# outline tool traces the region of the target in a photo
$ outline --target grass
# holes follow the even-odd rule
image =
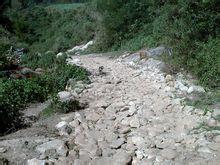
[[[59,101],[59,99],[55,96],[54,96],[50,105],[42,111],[40,116],[43,118],[46,118],[51,116],[56,113],[64,113],[75,112],[73,111],[78,110],[82,108],[84,107],[81,107],[79,101],[75,100],[71,100],[67,102],[63,102]]]
[[[210,92],[201,94],[197,94],[197,98],[195,100],[191,100],[187,98],[185,101],[186,104],[190,106],[192,106],[203,111],[203,115],[205,116],[208,112],[212,113],[213,111],[213,106],[214,106],[220,102],[220,92],[218,91],[214,91]],[[220,121],[220,117],[218,118],[215,119],[219,121]]]
[[[201,94],[198,94],[198,98],[194,100],[186,99],[186,104],[192,106],[193,106],[200,109],[207,109],[207,108],[220,102],[220,91],[214,91],[212,92],[205,93]]]
[[[218,116],[214,117],[214,119],[220,122],[220,115],[216,115]]]
[[[123,54],[125,51],[121,50],[117,51],[115,51],[104,53],[102,53],[103,56],[107,56],[111,58],[116,58]]]
[[[54,114],[54,110],[52,108],[50,104],[49,106],[42,111],[40,115],[42,118],[47,118],[53,115]]]
[[[206,131],[206,132],[217,131],[217,134],[220,134],[219,130],[220,132],[220,126],[209,126],[205,123],[204,122],[200,123],[200,125],[189,132],[192,133],[200,133]]]
[[[157,43],[156,42],[153,38],[152,36],[147,36],[146,34],[142,33],[140,34],[138,34],[134,37],[130,39],[126,40],[125,40],[120,44],[119,49],[122,50],[128,50],[135,51],[145,48],[155,47]]]
[[[81,7],[85,4],[81,3],[72,3],[68,4],[52,4],[46,7],[46,8],[51,9],[66,10],[70,10],[78,8],[79,7]]]

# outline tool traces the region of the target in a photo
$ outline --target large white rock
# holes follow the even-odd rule
[[[135,112],[136,114],[137,109],[135,103],[133,102],[128,103],[130,104],[129,111],[129,115],[131,115],[132,116]]]
[[[199,86],[193,86],[189,87],[189,89],[187,91],[187,93],[191,94],[192,93],[205,93],[205,91],[203,87]]]
[[[135,66],[135,63],[132,61],[131,61],[127,64],[130,66]]]
[[[204,146],[205,147],[202,147],[198,148],[198,152],[203,153],[212,153],[212,152],[209,148]]]
[[[50,141],[42,144],[36,147],[36,151],[41,154],[43,155],[47,152],[46,151],[52,150],[56,150],[56,153],[61,156],[66,156],[68,150],[66,144],[65,146],[65,142],[61,140],[56,139],[51,141]]]
[[[124,150],[121,149],[117,150],[117,151],[113,157],[114,163],[114,165],[124,165],[128,164],[131,160],[131,154]]]
[[[65,121],[63,121],[59,123],[55,126],[56,128],[57,129],[61,129],[61,128],[66,126],[68,123]]]
[[[208,146],[209,148],[215,151],[218,151],[219,153],[220,149],[220,144],[218,143],[210,143]]]
[[[133,136],[131,139],[133,144],[139,146],[139,145],[143,145],[145,142],[144,138],[139,136]]]
[[[110,147],[116,149],[120,147],[125,141],[125,139],[124,138],[120,138],[116,140],[115,140],[111,143]]]
[[[59,52],[56,56],[57,58],[63,56],[65,54],[63,52]]]
[[[186,86],[181,82],[177,82],[178,88],[181,90],[179,91],[186,92],[188,91],[188,87]]]
[[[70,122],[74,120],[74,116],[69,114],[66,115],[61,117],[60,116],[61,121],[63,121]]]
[[[144,154],[143,151],[139,150],[135,151],[135,152],[137,159],[141,160],[142,159],[144,158]]]
[[[0,153],[4,153],[8,150],[6,148],[2,147],[0,147]]]
[[[105,133],[105,137],[106,141],[110,143],[118,139],[118,135],[113,132],[109,131],[108,131],[106,132]]]
[[[75,113],[75,120],[78,120],[81,124],[83,121],[83,117],[80,113],[76,112]]]
[[[161,152],[161,156],[167,159],[174,159],[177,155],[176,151],[171,149],[163,149]]]
[[[135,117],[131,119],[129,125],[130,123],[130,127],[135,128],[139,128],[140,126],[140,122],[138,118],[136,117]]]
[[[52,165],[53,163],[45,160],[41,160],[34,158],[32,159],[31,159],[27,161],[27,165]]]
[[[214,118],[218,118],[220,115],[220,109],[219,108],[217,109],[218,108],[214,109],[212,115]]]
[[[60,136],[64,136],[62,135],[67,136],[72,132],[72,129],[68,124],[66,121],[63,121],[59,123],[56,125],[56,128],[59,132]]]
[[[81,66],[82,64],[80,60],[81,59],[67,59],[67,64],[74,65]]]
[[[63,102],[70,101],[72,99],[72,95],[71,92],[66,91],[62,91],[58,93],[58,98],[61,99],[59,100]]]
[[[146,68],[145,69],[145,70],[149,70],[154,72],[152,76],[150,75],[149,79],[150,78],[156,79],[155,78],[155,73],[159,72],[159,71],[164,69],[165,67],[165,63],[161,61],[151,58],[150,58],[141,65]]]
[[[130,124],[130,119],[128,118],[124,118],[121,122],[121,124],[125,126],[129,126]]]
[[[90,46],[94,44],[94,41],[89,41],[87,44],[83,45],[76,46],[73,48],[69,50],[66,50],[68,51],[66,52],[71,54],[76,52],[77,51],[84,51],[85,50]]]
[[[94,44],[94,42],[93,41],[89,41],[87,44],[82,46],[81,49],[82,51],[86,49],[90,46]]]
[[[218,142],[220,146],[220,135],[218,135],[214,137],[214,140],[217,144]]]
[[[146,51],[148,57],[153,57],[160,56],[164,53],[165,53],[167,49],[165,47],[161,46],[159,47],[150,49]]]

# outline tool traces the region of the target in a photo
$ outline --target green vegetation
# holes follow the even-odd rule
[[[38,6],[32,8],[28,8],[20,11],[15,11],[11,10],[9,16],[10,20],[14,23],[12,26],[15,32],[18,39],[28,44],[29,44],[29,48],[30,52],[44,52],[50,50],[57,52],[63,51],[75,45],[92,39],[94,32],[94,24],[92,19],[87,12],[85,8],[79,8],[76,10],[63,11],[51,8],[47,8]]]
[[[198,98],[192,101],[188,99],[186,100],[186,104],[189,104],[187,105],[193,106],[200,109],[206,109],[206,107],[212,105],[216,104],[220,102],[220,93],[218,90],[218,92],[213,91],[209,93],[200,94],[196,97]]]
[[[56,94],[57,92],[65,89],[66,83],[70,78],[76,81],[82,80],[88,83],[88,72],[84,69],[80,68],[76,66],[70,66],[65,64],[66,57],[56,58],[56,54],[50,52],[39,57],[35,58],[28,63],[25,65],[29,65],[33,68],[38,68],[40,67],[45,69],[45,73],[41,75],[27,79],[14,79],[0,78],[0,105],[1,109],[0,112],[1,130],[0,135],[7,131],[11,131],[8,129],[11,128],[15,130],[22,126],[21,110],[25,108],[28,103],[35,102],[42,102],[49,98],[48,97]],[[77,107],[78,103],[76,102],[71,102],[69,106],[57,104],[55,109],[55,104],[53,104],[53,108],[58,111],[59,108],[63,109],[63,112],[67,112],[72,109],[70,106]],[[28,62],[26,58],[23,63]]]
[[[70,10],[75,9],[79,7],[81,7],[85,4],[81,3],[74,3],[70,4],[51,4],[46,7],[50,9],[67,10]]]
[[[0,47],[6,48],[14,41],[15,46],[28,44],[31,52],[44,52],[49,49],[57,52],[65,50],[73,45],[90,40],[95,36],[96,43],[92,50],[104,52],[108,50],[115,51],[122,50],[135,51],[145,47],[154,47],[160,45],[166,45],[173,48],[173,60],[169,62],[178,68],[183,67],[196,75],[202,84],[214,88],[219,87],[220,76],[220,72],[219,68],[220,62],[219,48],[220,44],[219,33],[219,17],[217,1],[208,0],[204,1],[197,0],[195,1],[186,0],[188,1],[179,0],[163,2],[154,0],[150,1],[140,0],[134,2],[133,0],[124,1],[112,0],[108,1],[96,0],[92,0],[89,5],[84,3],[70,4],[50,4],[46,7],[33,7],[17,11],[11,10],[8,15],[13,24],[13,28],[18,38],[14,39],[14,35],[4,38],[0,43]],[[0,29],[0,34],[8,32]]]
[[[95,10],[99,12],[102,17],[101,21],[100,32],[98,36],[96,48],[99,51],[104,51],[108,49],[112,50],[130,50],[135,51],[144,47],[149,47],[161,45],[166,45],[173,48],[173,59],[171,62],[178,67],[183,67],[195,74],[203,85],[214,88],[219,87],[220,75],[220,55],[219,51],[220,43],[219,35],[220,33],[219,24],[220,20],[218,8],[218,2],[213,0],[208,0],[204,1],[198,0],[193,1],[189,0],[160,1],[156,0],[147,1],[143,0],[134,1],[130,0],[124,0],[120,1],[116,0],[107,1],[97,0],[93,0],[91,4]]]
[[[70,78],[87,81],[88,72],[80,68],[65,65],[66,55],[60,58],[56,58],[55,54],[62,52],[73,46],[84,43],[95,38],[95,44],[90,51],[104,52],[105,51],[112,51],[111,56],[116,56],[123,51],[135,51],[144,48],[154,47],[160,45],[165,45],[173,49],[173,57],[169,62],[173,68],[184,68],[196,75],[202,84],[210,88],[219,89],[220,79],[220,40],[219,36],[220,32],[219,25],[220,20],[218,8],[218,2],[214,0],[170,0],[166,1],[158,0],[152,0],[148,1],[144,0],[110,0],[106,1],[100,0],[92,0],[88,3],[66,4],[50,4],[57,1],[44,1],[44,4],[40,1],[35,0],[29,1],[18,0],[20,7],[14,8],[10,7],[10,1],[4,0],[0,5],[0,16],[1,20],[0,29],[0,71],[12,64],[8,57],[11,54],[7,52],[11,46],[18,48],[24,47],[28,50],[22,57],[21,63],[22,67],[28,67],[33,70],[40,68],[44,70],[43,74],[34,76],[30,79],[9,79],[3,74],[0,75],[0,109],[1,133],[9,130],[9,128],[16,128],[21,121],[21,110],[30,102],[39,101],[43,101],[60,90],[64,89],[67,80]],[[195,105],[210,104],[218,95],[213,97],[211,96],[205,96],[193,104]],[[68,105],[61,106],[50,105],[49,109],[63,109],[60,107],[68,107]],[[73,2],[86,2],[77,0]],[[61,2],[71,2],[65,0]],[[64,112],[68,110],[64,108]]]
[[[219,135],[220,133],[219,134],[220,128],[219,126],[210,126],[203,122],[204,123],[200,123],[200,125],[189,132],[193,134],[196,133],[198,133],[196,134],[203,132],[212,132],[216,134],[217,135]]]
[[[59,101],[59,100],[56,96],[52,98],[52,103],[46,108],[42,111],[41,116],[42,117],[48,117],[54,114],[55,113],[66,113],[73,112],[73,111],[81,109],[80,104],[77,100],[72,100],[67,102],[63,102]]]
[[[0,119],[1,123],[0,130],[0,135],[14,131],[23,126],[22,111],[27,105],[28,103],[37,102],[42,102],[55,95],[60,91],[64,90],[67,82],[70,78],[76,81],[83,80],[86,84],[88,81],[88,72],[84,69],[74,66],[66,65],[65,61],[67,57],[65,54],[57,59],[56,54],[59,52],[64,51],[72,46],[86,42],[92,39],[94,32],[94,24],[91,18],[86,11],[86,7],[77,7],[77,9],[67,10],[61,10],[51,7],[35,6],[17,10],[11,9],[5,12],[5,16],[10,20],[10,30],[0,25],[0,109]],[[5,73],[9,72],[5,68],[11,67],[11,65],[17,68],[29,67],[34,72],[35,69],[40,68],[44,72],[40,74],[34,74],[29,78],[14,79],[10,74],[10,78]],[[67,104],[61,103],[58,101],[53,101],[50,107],[53,108],[53,111],[62,112],[66,113],[77,108],[79,103],[74,101]],[[11,46],[18,48],[25,47],[28,51],[22,55],[20,66],[18,67],[14,64],[13,60],[8,60],[13,56],[8,51]],[[15,71],[15,76],[20,74],[21,70]],[[80,4],[74,5],[79,6]]]

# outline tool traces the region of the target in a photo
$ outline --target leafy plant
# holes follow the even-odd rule
[[[95,27],[94,24],[94,20],[90,16],[86,9],[86,6],[80,5],[81,6],[71,10],[58,10],[51,7],[47,7],[37,6],[31,7],[21,10],[11,10],[7,14],[11,20],[13,24],[14,33],[18,36],[18,38],[24,41],[29,44],[29,50],[33,53],[39,52],[42,53],[46,51],[51,50],[57,53],[58,52],[63,51],[73,46],[74,45],[82,43],[80,42],[85,42],[92,39],[94,34]]]
[[[55,113],[67,113],[72,112],[76,110],[79,110],[81,108],[80,105],[79,101],[75,100],[65,101],[67,102],[61,102],[58,98],[57,96],[53,96],[52,100],[50,105],[42,111],[41,116],[44,117],[48,117]]]
[[[57,58],[51,51],[42,56],[32,56],[29,60],[25,59],[25,64],[37,68],[41,67],[45,68],[45,72],[42,75],[34,77],[30,79],[14,79],[0,78],[0,122],[1,128],[0,134],[1,134],[15,130],[21,127],[23,123],[22,120],[22,110],[26,107],[28,103],[35,102],[42,102],[46,100],[51,95],[55,95],[59,91],[64,90],[67,82],[70,78],[77,81],[81,80],[89,83],[88,75],[90,74],[86,70],[76,66],[65,65],[66,57]],[[53,106],[63,112],[71,111],[71,107],[74,108],[78,108],[78,102],[74,101],[67,104],[56,101],[57,102]],[[13,128],[13,130],[10,129]]]
[[[166,45],[172,47],[173,51],[173,58],[169,61],[174,68],[184,68],[197,76],[202,84],[212,88],[219,87],[220,72],[218,68],[220,59],[219,46],[219,14],[217,1],[203,1],[197,0],[193,1],[189,0],[159,1],[153,0],[149,1],[139,0],[135,1],[127,0],[129,1],[121,0],[123,1],[113,0],[109,1],[93,0],[92,5],[95,10],[99,12],[102,17],[101,22],[101,27],[98,32],[96,46],[94,46],[98,51],[113,50],[130,50],[135,51],[144,47],[149,47],[161,45]]]

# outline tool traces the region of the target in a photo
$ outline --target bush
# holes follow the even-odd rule
[[[9,132],[17,129],[21,127],[23,122],[21,117],[22,115],[22,110],[26,107],[28,103],[35,102],[42,102],[46,100],[51,95],[55,95],[59,91],[64,90],[67,82],[70,78],[76,81],[81,80],[87,82],[89,81],[88,77],[88,73],[85,69],[75,66],[66,65],[66,60],[65,56],[63,57],[57,58],[53,52],[48,52],[44,55],[40,56],[30,56],[26,55],[25,59],[21,62],[26,65],[32,66],[33,68],[37,68],[41,67],[45,68],[45,72],[43,75],[31,78],[32,79],[12,79],[0,78],[0,122],[1,128],[0,135],[6,132]],[[57,104],[62,107],[63,107],[63,111],[67,112],[71,105],[77,105],[77,102],[74,102],[68,105],[63,105]]]
[[[172,47],[174,52],[173,56],[172,65],[176,67],[182,67],[197,75],[203,84],[212,87],[219,86],[219,71],[217,68],[217,60],[219,60],[219,54],[216,46],[219,40],[219,22],[218,5],[217,1],[208,0],[204,1],[197,0],[193,1],[189,0],[179,0],[159,1],[153,0],[148,2],[143,0],[131,1],[132,0],[124,1],[113,0],[111,1],[93,0],[92,7],[102,15],[101,24],[102,27],[99,33],[95,48],[102,51],[110,49],[117,50],[130,50],[134,51],[146,47],[165,45]]]
[[[44,117],[48,117],[55,113],[64,113],[75,112],[73,111],[78,110],[82,108],[80,105],[79,101],[75,100],[71,100],[66,102],[62,102],[56,97],[58,96],[53,96],[51,104],[46,108],[42,111],[41,116]]]
[[[56,58],[56,53],[63,51],[77,44],[81,44],[81,42],[87,42],[93,38],[95,26],[94,22],[86,10],[86,6],[82,5],[82,7],[77,7],[77,9],[69,10],[64,10],[49,8],[41,6],[34,6],[20,10],[14,10],[10,9],[6,14],[9,18],[12,24],[11,26],[12,31],[8,31],[0,25],[0,70],[3,70],[5,65],[9,63],[7,56],[7,51],[12,46],[16,48],[19,47],[23,47],[28,48],[29,52],[22,56],[21,65],[33,69],[40,68],[44,69],[44,73],[39,76],[35,76],[30,79],[8,79],[1,74],[0,83],[0,113],[1,129],[0,134],[12,131],[22,126],[22,110],[26,107],[28,103],[45,101],[51,95],[55,95],[58,91],[66,89],[65,88],[66,83],[70,78],[76,81],[81,80],[88,82],[88,72],[84,69],[80,68],[77,66],[72,66],[66,65],[66,55]],[[69,107],[66,105],[62,105],[65,112]]]
[[[126,1],[124,0],[120,1],[116,0],[106,1],[98,0],[94,0],[92,4],[95,10],[96,11],[100,12],[103,18],[102,21],[103,31],[100,32],[104,33],[100,39],[101,39],[103,43],[100,47],[105,47],[103,48],[109,47],[115,44],[118,44],[122,41],[129,38],[134,36],[140,29],[143,24],[150,21],[149,16],[147,10],[149,3],[144,0],[134,1],[130,0]]]
[[[86,42],[92,39],[94,34],[95,28],[94,20],[90,16],[88,12],[86,12],[86,6],[82,5],[82,7],[70,10],[62,10],[51,8],[44,7],[40,6],[36,6],[21,10],[20,11],[16,10],[11,10],[7,13],[13,24],[14,33],[17,35],[20,40],[24,41],[29,44],[29,48],[32,53],[38,52],[42,53],[48,50],[48,49],[53,51],[57,53],[58,52],[63,51],[73,46],[82,42]]]
[[[22,118],[21,117],[22,113],[21,111],[27,104],[27,103],[35,101],[41,101],[45,100],[46,97],[47,99],[47,90],[43,87],[45,86],[40,86],[36,80],[26,80],[28,79],[20,80],[6,80],[1,79],[0,82],[0,118],[1,124],[0,135],[8,131],[13,131],[23,126]]]
[[[207,43],[200,43],[198,44],[198,48],[196,52],[195,59],[191,59],[191,64],[194,71],[198,76],[200,80],[201,83],[207,86],[214,87],[218,87],[218,86],[220,83],[220,48],[220,40],[219,38],[215,39],[210,38]]]

